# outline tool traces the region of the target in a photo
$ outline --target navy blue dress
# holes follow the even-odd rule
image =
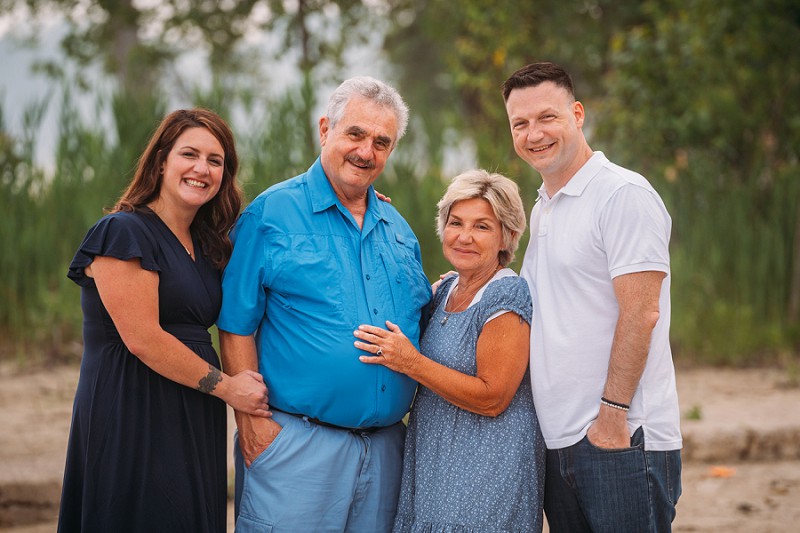
[[[126,348],[101,300],[93,280],[85,275],[83,270],[97,255],[125,259],[139,258],[142,268],[159,273],[159,315],[161,326],[210,364],[220,367],[208,330],[217,318],[221,300],[220,274],[200,252],[199,242],[195,241],[196,263],[161,219],[149,210],[132,213],[117,213],[106,216],[91,228],[70,265],[68,276],[80,286],[83,315],[84,351],[74,406],[66,461],[58,531],[219,532],[226,531],[226,414],[224,401],[172,381],[151,370]]]

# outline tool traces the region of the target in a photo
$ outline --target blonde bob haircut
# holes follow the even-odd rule
[[[513,261],[521,237],[526,227],[526,217],[518,186],[514,181],[498,173],[491,173],[482,169],[473,169],[462,173],[453,179],[441,200],[437,204],[438,211],[437,222],[437,234],[441,240],[453,205],[460,201],[478,198],[484,199],[488,202],[501,225],[502,243],[498,258],[500,265],[504,267]]]

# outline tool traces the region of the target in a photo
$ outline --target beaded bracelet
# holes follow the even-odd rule
[[[609,400],[604,397],[601,397],[601,402],[602,404],[612,408],[627,412],[630,408],[630,405],[620,403]]]

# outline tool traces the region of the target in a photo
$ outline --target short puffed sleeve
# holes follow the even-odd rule
[[[161,271],[158,262],[158,244],[154,234],[147,225],[142,215],[136,213],[118,212],[106,216],[101,219],[89,230],[71,262],[67,276],[80,286],[94,286],[94,280],[86,275],[84,269],[91,264],[96,256],[111,257],[122,260],[127,260],[139,258],[143,269],[154,271]]]
[[[530,325],[532,317],[532,302],[528,284],[523,278],[516,276],[508,276],[493,281],[488,284],[479,303],[480,309],[478,318],[482,324],[493,315],[501,311],[509,311],[518,315]]]

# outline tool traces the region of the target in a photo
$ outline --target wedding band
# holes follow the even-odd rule
[[[379,347],[376,353],[377,356],[383,356],[383,351],[381,347]]]

